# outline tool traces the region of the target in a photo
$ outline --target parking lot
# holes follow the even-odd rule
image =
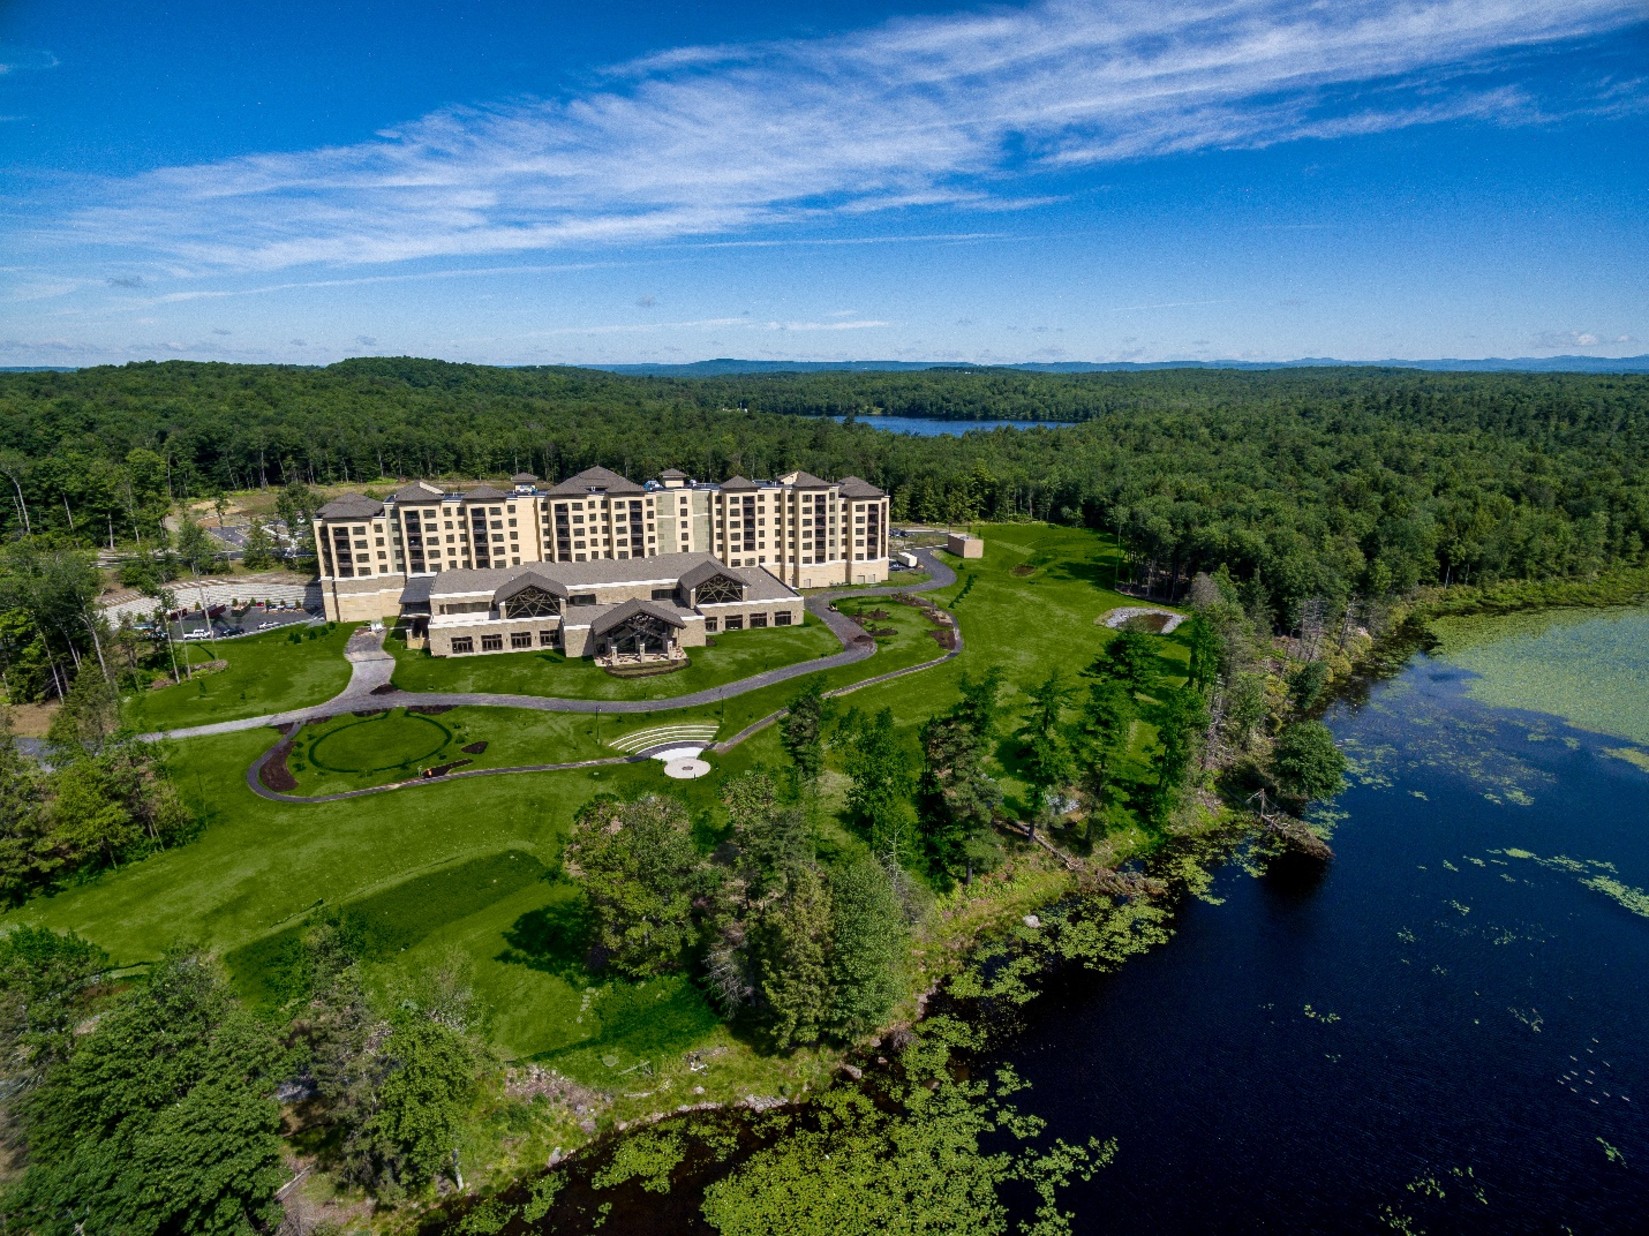
[[[216,605],[206,612],[198,610],[187,612],[169,623],[172,639],[190,642],[237,637],[291,626],[306,625],[321,620],[321,615],[296,607],[282,608],[257,605],[237,611]]]

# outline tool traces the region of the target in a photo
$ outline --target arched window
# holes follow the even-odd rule
[[[509,618],[538,618],[560,616],[561,610],[557,598],[544,590],[534,587],[529,587],[520,591],[505,603],[503,616]]]

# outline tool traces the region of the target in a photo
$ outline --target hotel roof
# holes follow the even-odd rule
[[[327,502],[317,512],[322,519],[345,520],[370,518],[382,514],[384,508],[382,503],[358,493],[347,493]]]

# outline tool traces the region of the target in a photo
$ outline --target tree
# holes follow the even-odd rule
[[[243,554],[243,563],[250,570],[266,570],[276,564],[275,543],[267,524],[260,518],[254,515],[250,518]]]
[[[321,504],[315,494],[301,480],[293,479],[277,494],[276,507],[278,516],[285,525],[292,546],[298,557],[311,557],[315,555],[313,520]]]
[[[790,873],[811,859],[812,839],[806,818],[801,811],[780,803],[771,777],[764,772],[752,771],[730,780],[723,788],[723,800],[728,808],[734,844],[738,847],[740,870],[752,898],[759,898],[769,889],[782,885]]]
[[[284,1072],[284,1055],[266,1028],[237,1005],[212,961],[195,953],[171,952],[156,964],[147,981],[113,1003],[97,1024],[20,1105],[21,1134],[29,1154],[29,1169],[8,1200],[11,1215],[23,1229],[50,1236],[87,1232],[237,1234],[273,1226],[282,1213],[273,1195],[285,1178],[274,1087]]]
[[[1103,797],[1109,785],[1116,761],[1127,749],[1137,709],[1132,693],[1116,678],[1107,677],[1093,683],[1083,704],[1077,721],[1076,752],[1082,778],[1089,792],[1097,798]]]
[[[867,832],[877,853],[896,862],[902,851],[911,813],[908,799],[912,777],[911,758],[896,736],[892,711],[886,707],[868,718],[854,710],[841,722],[850,754],[848,774],[851,782],[845,799],[849,818]]]
[[[630,977],[647,977],[677,969],[695,932],[692,916],[693,891],[701,879],[701,865],[685,810],[677,801],[653,795],[632,803],[620,803],[609,796],[598,796],[578,812],[566,854],[579,873],[594,916],[598,945],[612,968]]]
[[[877,1029],[891,1011],[900,991],[898,977],[905,950],[906,934],[899,902],[886,869],[866,855],[839,865],[831,874],[830,887],[832,918],[828,969],[831,989],[831,1025],[837,1034],[850,1039]]]
[[[1156,791],[1152,800],[1152,814],[1159,823],[1165,821],[1177,804],[1194,762],[1198,743],[1208,724],[1208,714],[1200,693],[1189,686],[1168,693],[1157,713],[1158,747],[1153,763],[1157,778]]]
[[[808,864],[793,875],[783,896],[763,913],[759,928],[760,987],[775,1044],[782,1049],[817,1041],[832,1017],[832,999],[827,962],[832,927],[829,891],[816,865]]]
[[[68,1056],[74,1044],[74,1030],[88,1009],[95,985],[109,967],[106,951],[75,934],[22,925],[0,937],[0,1084],[10,1096],[37,1083],[51,1067]]]
[[[51,837],[49,804],[44,801],[47,776],[36,763],[17,751],[8,715],[0,708],[0,900],[12,904],[19,903],[35,889],[51,880],[63,861]]]
[[[1300,803],[1331,798],[1344,789],[1346,762],[1327,726],[1317,721],[1302,721],[1287,725],[1279,736],[1272,753],[1272,776],[1279,793]]]
[[[53,716],[48,732],[48,739],[57,760],[68,762],[85,755],[96,756],[102,753],[121,726],[119,694],[113,684],[96,673],[85,673],[76,678],[57,713]]]
[[[999,785],[986,772],[982,740],[968,717],[957,711],[928,720],[918,733],[923,755],[923,770],[917,788],[917,820],[929,869],[946,880],[971,876],[978,847],[972,843],[992,827],[1003,798]]]
[[[175,550],[179,557],[190,570],[198,574],[209,571],[219,556],[220,550],[219,545],[199,522],[187,510],[180,516],[175,536]]]
[[[1073,764],[1063,725],[1063,711],[1071,691],[1056,669],[1043,683],[1028,692],[1030,707],[1018,733],[1024,776],[1031,790],[1030,807],[1032,830],[1047,805],[1050,790],[1069,782],[1074,774]]]
[[[1115,634],[1089,668],[1088,673],[1095,676],[1118,678],[1131,691],[1137,692],[1146,690],[1154,679],[1157,656],[1152,637],[1142,632],[1124,627]]]
[[[1302,713],[1309,712],[1320,699],[1328,681],[1329,667],[1324,661],[1310,661],[1299,667],[1288,679],[1291,702],[1296,710]]]
[[[811,793],[816,787],[824,766],[823,733],[827,710],[821,685],[816,678],[789,700],[786,715],[780,724],[780,741],[791,760],[791,775],[796,793]]]
[[[993,666],[977,679],[965,672],[960,682],[961,700],[951,713],[983,743],[988,743],[994,735],[999,722],[1001,674],[999,667]]]

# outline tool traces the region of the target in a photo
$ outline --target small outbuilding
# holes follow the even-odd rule
[[[983,557],[983,539],[967,533],[949,532],[947,536],[946,548],[951,553],[964,559],[979,559]]]

